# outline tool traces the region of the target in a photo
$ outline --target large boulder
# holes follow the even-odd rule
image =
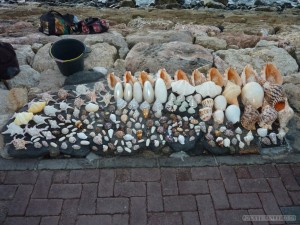
[[[300,37],[300,31],[296,32],[289,33],[291,32],[285,32],[280,34],[279,37],[285,40],[292,45],[295,46],[296,50],[295,49],[295,54],[298,61],[300,64],[300,40],[299,35]]]
[[[197,36],[195,39],[195,44],[198,44],[206,48],[212,49],[216,51],[226,49],[227,45],[227,42],[225,40],[217,38],[218,37],[202,36]]]
[[[221,32],[219,28],[214,26],[203,25],[195,24],[179,24],[179,23],[174,26],[174,30],[186,30],[190,32],[195,36],[207,36],[208,34],[212,36],[220,33]]]
[[[257,35],[249,35],[242,33],[233,33],[229,32],[231,33],[223,33],[218,37],[223,39],[227,41],[228,46],[236,46],[239,48],[251,48],[255,47],[258,42],[260,41],[261,37]]]
[[[62,75],[59,71],[55,70],[48,69],[48,70],[42,72],[40,77],[40,81],[38,87],[40,89],[44,92],[49,91],[56,91],[60,89],[64,83],[66,77]],[[48,81],[51,80],[51,82]]]
[[[35,54],[32,49],[31,46],[32,45],[13,45],[14,48],[16,53],[19,64],[20,65],[32,65]]]
[[[188,31],[181,31],[169,30],[165,31],[159,30],[147,30],[145,31],[141,31],[131,34],[126,37],[126,40],[130,47],[131,47],[140,42],[143,42],[152,44],[161,43],[165,43],[175,41],[190,43],[192,44],[193,42],[193,38],[192,34]]]
[[[171,75],[177,70],[181,68],[188,73],[190,73],[197,68],[205,65],[212,66],[213,62],[213,57],[209,51],[201,46],[182,42],[170,42],[168,43],[158,44],[140,43],[136,44],[131,50],[128,54],[125,60],[126,64],[126,69],[134,72],[148,69],[152,72],[157,72],[160,68],[164,67]]]
[[[51,57],[49,54],[49,51],[52,44],[50,43],[47,44],[40,48],[34,58],[33,64],[32,65],[33,69],[39,72],[41,72],[45,71],[49,69],[54,70],[58,70],[57,64],[56,63]]]
[[[29,88],[37,86],[39,83],[40,77],[40,73],[35,70],[28,65],[21,65],[20,68],[20,73],[13,78],[7,81],[10,88],[15,88],[22,87]],[[49,81],[50,80],[46,81],[49,82]]]
[[[300,112],[300,73],[295,73],[297,74],[294,74],[284,77],[284,82],[283,87],[288,98],[290,104],[292,108],[293,108],[298,112]]]

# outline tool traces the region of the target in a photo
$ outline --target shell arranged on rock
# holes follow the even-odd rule
[[[251,105],[246,105],[244,111],[244,112],[241,118],[241,123],[244,128],[248,130],[254,130],[256,129],[255,124],[259,121],[260,117],[258,110]]]

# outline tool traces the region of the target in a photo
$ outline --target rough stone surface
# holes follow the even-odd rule
[[[16,111],[23,107],[28,101],[28,92],[26,88],[14,88],[10,90],[7,97],[8,106],[10,110],[15,111]]]
[[[192,24],[183,24],[177,23],[174,27],[175,30],[184,30],[189,31],[195,36],[207,36],[208,34],[211,36],[215,36],[215,35],[220,33],[220,29],[218,27],[206,25]]]
[[[296,73],[289,76],[285,77],[283,87],[288,98],[290,104],[292,108],[293,108],[297,111],[300,112],[300,73]]]
[[[214,37],[204,36],[196,36],[195,44],[198,44],[206,48],[216,50],[214,51],[226,49],[227,45],[227,42],[225,40]]]
[[[7,97],[9,92],[8,90],[0,89],[0,97],[1,95],[0,101],[0,105],[1,105],[0,109],[0,113],[1,115],[6,113],[9,112],[9,105],[7,101]]]
[[[20,68],[20,73],[18,74],[13,78],[7,81],[9,85],[10,88],[15,88],[22,87],[29,88],[37,86],[39,84],[40,74],[40,73],[35,70],[28,65],[21,65]]]
[[[32,66],[36,71],[41,72],[45,71],[49,69],[54,70],[58,70],[58,68],[55,62],[51,57],[49,54],[49,50],[51,45],[51,43],[49,43],[40,48],[34,58],[34,60]]]
[[[219,37],[225,40],[226,40],[227,44],[233,46],[231,45],[237,46],[240,48],[251,48],[255,47],[257,43],[260,39],[260,36],[256,35],[249,35],[242,33],[233,33],[229,32],[231,33],[222,33]]]
[[[42,72],[40,77],[40,81],[38,87],[38,88],[42,90],[42,92],[49,91],[55,91],[59,90],[62,86],[66,78],[66,77],[62,75],[59,71],[55,70],[48,69],[48,70]],[[49,82],[49,79],[51,79],[51,82]]]
[[[99,80],[100,78],[104,76],[104,75],[99,72],[81,71],[67,77],[65,81],[64,85],[71,85],[82,84],[86,83],[95,82]]]
[[[187,73],[191,73],[194,69],[201,66],[206,65],[212,66],[213,58],[209,51],[202,47],[186,43],[178,42],[172,42],[168,43],[160,44],[155,44],[151,45],[146,43],[139,43],[132,48],[125,59],[126,63],[126,69],[134,72],[143,70],[148,69],[152,72],[157,72],[161,67],[168,68],[168,72],[172,74],[179,68],[183,68]]]
[[[13,46],[17,55],[17,60],[18,58],[19,65],[32,65],[35,54],[32,49],[31,46],[32,45],[15,45]]]
[[[174,23],[172,21],[168,20],[157,19],[155,20],[149,20],[139,17],[132,20],[128,23],[128,27],[131,28],[133,28],[143,30],[148,28],[149,29],[159,29],[164,30],[169,29],[174,26]]]

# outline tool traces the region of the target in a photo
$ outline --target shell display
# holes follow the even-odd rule
[[[172,80],[170,75],[167,72],[165,68],[163,68],[159,70],[156,75],[157,78],[161,78],[164,82],[166,86],[167,89],[170,89],[171,87]]]
[[[242,82],[244,86],[248,83],[251,82],[257,82],[258,77],[257,73],[250,64],[247,64],[244,68],[242,73],[241,76]]]
[[[244,111],[244,112],[241,118],[241,123],[244,128],[248,130],[254,130],[256,129],[255,125],[260,119],[260,115],[257,109],[256,109],[251,105],[246,105]]]
[[[28,112],[34,113],[32,114],[38,113],[42,111],[46,105],[46,102],[31,102],[33,103],[29,103],[29,105]]]
[[[250,104],[251,105],[256,109],[260,108],[263,104],[264,96],[264,91],[260,84],[256,82],[249,82],[242,88],[241,95],[242,102],[245,106],[246,105]]]
[[[268,103],[277,111],[279,111],[285,108],[285,101],[286,97],[282,86],[275,84],[271,84],[268,82],[267,81],[264,85],[265,94],[265,98]]]
[[[231,67],[227,68],[224,75],[226,80],[229,81],[234,84],[240,86],[242,86],[242,80],[241,78],[235,69]]]
[[[268,63],[270,64],[266,64],[263,68],[261,77],[266,81],[272,84],[282,85],[283,81],[283,78],[280,72],[276,67],[274,64]]]
[[[128,83],[132,85],[133,87],[133,85],[136,81],[137,80],[132,74],[130,71],[126,71],[124,74],[124,78],[123,80],[125,84]]]
[[[208,97],[213,98],[220,94],[222,92],[222,88],[218,85],[211,81],[209,81],[202,83],[202,84],[195,87],[196,92],[200,94],[203,98]]]
[[[108,85],[111,90],[115,90],[114,89],[117,83],[121,83],[121,82],[120,78],[114,75],[114,73],[109,73],[107,77],[107,79]]]
[[[272,129],[272,125],[274,121],[278,118],[278,113],[275,109],[265,102],[263,107],[262,108],[259,120],[259,126],[263,128],[270,129],[270,130]]]
[[[175,72],[174,79],[175,81],[184,80],[189,83],[190,83],[189,79],[187,75],[183,70],[180,69]]]
[[[172,91],[178,94],[178,95],[182,95],[187,96],[193,94],[195,91],[195,87],[193,86],[187,81],[183,79],[181,80],[175,81],[171,83]]]
[[[197,86],[205,82],[206,81],[207,81],[206,77],[197,69],[195,69],[192,73],[191,79],[191,83],[193,86]]]
[[[29,123],[29,120],[30,122],[33,118],[33,113],[31,112],[20,112],[22,113],[17,113],[15,114],[15,118],[14,123],[17,125],[25,125]]]
[[[222,87],[223,87],[225,83],[224,80],[223,76],[221,74],[216,68],[211,68],[208,72],[207,76],[207,80],[212,81],[217,85],[221,86]]]
[[[138,80],[140,83],[142,87],[143,87],[146,81],[149,81],[152,87],[154,85],[154,81],[153,77],[146,72],[144,71],[142,71],[139,73]]]
[[[233,104],[238,105],[238,97],[241,93],[241,87],[238,85],[230,81],[228,81],[222,94],[226,99],[228,104]]]
[[[235,105],[230,105],[226,108],[225,113],[225,115],[228,121],[232,122],[234,124],[240,121],[240,116],[241,112],[239,107]]]
[[[288,122],[292,119],[294,115],[294,111],[293,110],[289,105],[286,97],[285,102],[285,108],[282,110],[278,112],[278,118],[279,120],[280,128],[287,129]]]

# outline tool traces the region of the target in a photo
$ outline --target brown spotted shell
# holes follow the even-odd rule
[[[275,84],[272,84],[268,82],[267,81],[264,85],[265,97],[266,101],[277,111],[279,111],[285,108],[285,98],[286,98],[283,87],[279,85]]]
[[[273,122],[277,119],[278,115],[278,113],[275,109],[265,102],[263,108],[262,106],[262,111],[260,115],[259,122],[259,126],[263,128],[270,129],[271,131]]]
[[[253,106],[249,104],[250,105],[246,105],[245,108],[244,112],[241,118],[241,123],[244,128],[248,130],[254,130],[256,129],[255,125],[259,120],[260,116],[258,110],[253,107]]]
[[[212,108],[210,107],[206,107],[199,110],[199,115],[202,121],[207,121],[211,119],[212,113]]]

